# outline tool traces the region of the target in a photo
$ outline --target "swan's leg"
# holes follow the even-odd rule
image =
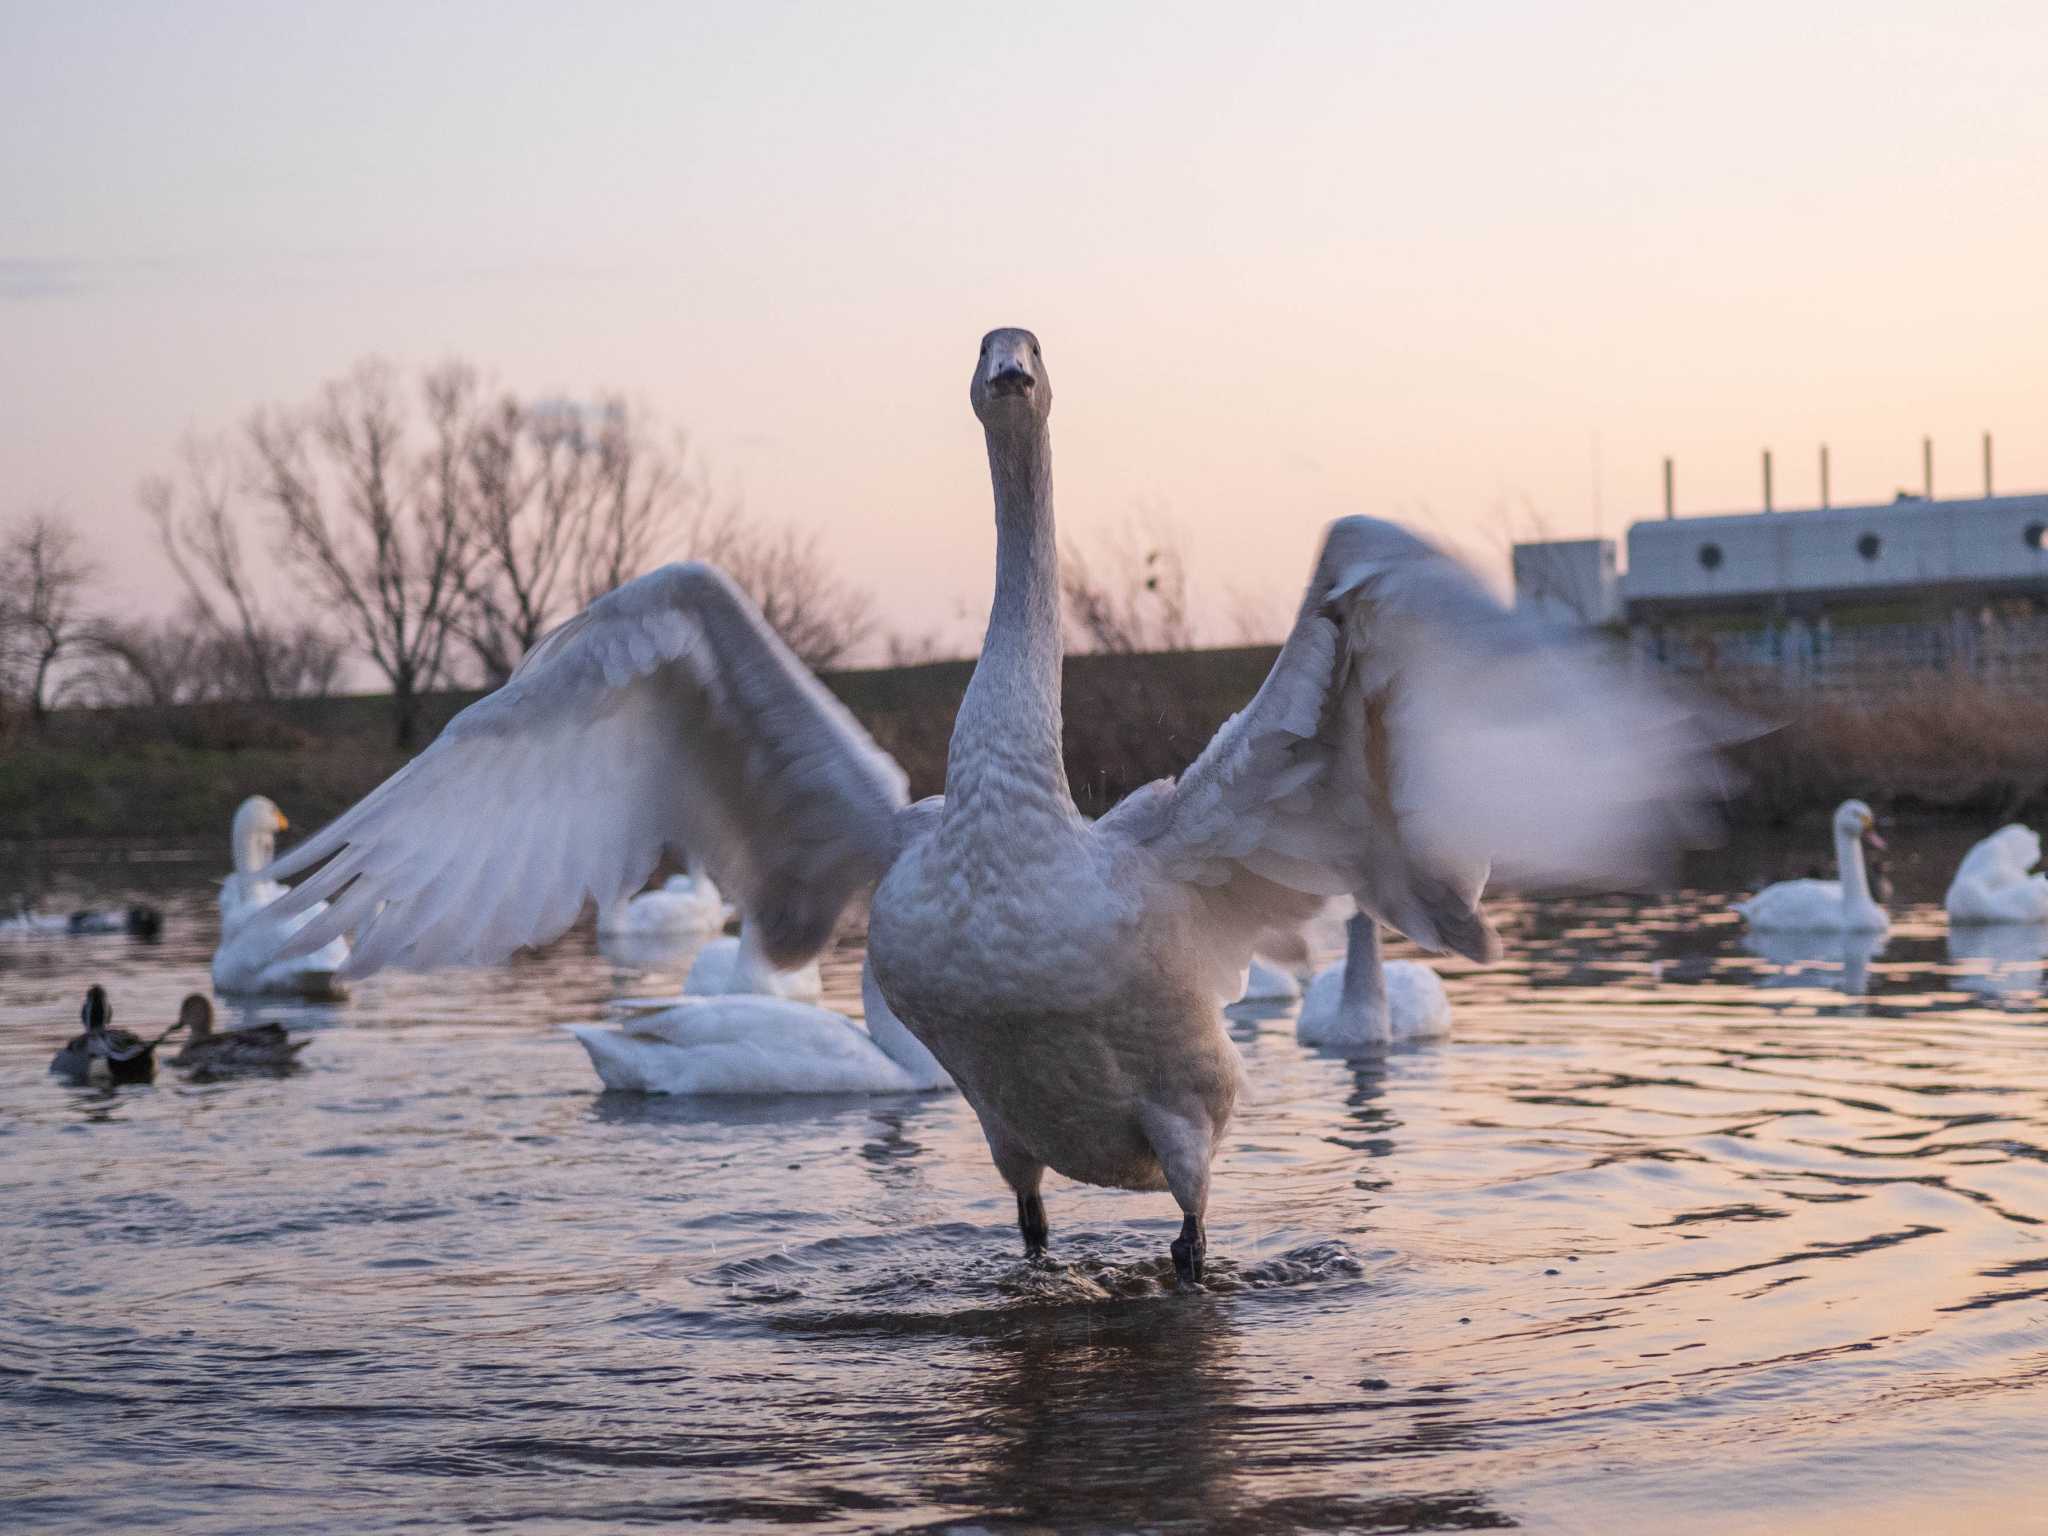
[[[1044,1165],[1028,1153],[998,1126],[984,1122],[984,1132],[997,1168],[1016,1195],[1019,1228],[1024,1242],[1027,1257],[1038,1258],[1045,1254],[1050,1233],[1040,1191]]]
[[[1183,1230],[1169,1247],[1177,1275],[1184,1284],[1198,1284],[1202,1277],[1206,1245],[1204,1223],[1215,1137],[1206,1114],[1187,1115],[1148,1109],[1142,1116],[1142,1125],[1164,1172],[1168,1186],[1184,1213]]]

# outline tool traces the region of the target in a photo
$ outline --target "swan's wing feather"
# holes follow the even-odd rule
[[[457,715],[434,744],[343,816],[274,863],[265,875],[281,879],[316,870],[265,915],[281,921],[326,899],[333,907],[292,939],[285,952],[355,927],[359,939],[348,971],[489,961],[560,934],[590,901],[603,906],[641,888],[664,853],[701,857],[752,916],[774,963],[794,966],[821,948],[846,900],[884,871],[897,843],[891,820],[906,801],[904,774],[782,643],[743,594],[717,569],[696,563],[664,567],[605,595],[539,643],[507,684]]]
[[[1489,877],[1528,887],[1640,879],[1676,846],[1709,831],[1706,805],[1722,788],[1712,752],[1718,722],[1670,689],[1634,675],[1595,640],[1571,639],[1507,611],[1462,564],[1398,526],[1350,517],[1331,525],[1296,624],[1257,696],[1224,726],[1176,784],[1153,786],[1098,825],[1147,846],[1205,909],[1220,952],[1251,944],[1260,930],[1339,892],[1425,948],[1490,958],[1499,942],[1477,906]]]

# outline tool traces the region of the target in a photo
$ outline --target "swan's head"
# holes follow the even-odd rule
[[[112,1015],[106,992],[102,986],[95,984],[89,988],[81,1013],[81,1021],[89,1030],[103,1028],[111,1021]]]
[[[1834,816],[1834,831],[1838,840],[1854,841],[1860,838],[1879,850],[1886,847],[1884,840],[1875,830],[1875,818],[1869,806],[1860,800],[1850,800],[1840,806]]]
[[[993,330],[983,338],[970,389],[970,398],[977,416],[988,428],[1030,419],[1042,420],[1050,413],[1051,387],[1039,344],[1033,333],[1017,327]]]
[[[181,1005],[178,1016],[178,1023],[192,1040],[204,1039],[212,1034],[214,1015],[211,1003],[204,995],[194,993],[187,996]]]
[[[244,801],[233,817],[231,839],[236,868],[239,873],[252,873],[269,864],[275,858],[275,840],[278,833],[288,829],[289,823],[276,804],[266,797],[258,794]]]

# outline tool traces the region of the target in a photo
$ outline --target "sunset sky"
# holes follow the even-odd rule
[[[971,647],[985,613],[993,545],[985,463],[965,392],[979,334],[1003,323],[1037,330],[1052,374],[1061,534],[1084,547],[1143,508],[1177,527],[1219,640],[1236,601],[1290,607],[1324,520],[1352,510],[1415,520],[1474,550],[1502,550],[1508,527],[1610,533],[1660,508],[1659,459],[1675,456],[1681,512],[1753,507],[1760,447],[1775,449],[1780,506],[1814,498],[1816,445],[1829,442],[1838,503],[1919,486],[1921,435],[1935,436],[1938,493],[1975,493],[1980,431],[1996,434],[2000,489],[2048,489],[2048,6],[1974,4],[1117,6],[1092,5],[136,5],[0,2],[0,519],[56,504],[99,539],[110,596],[168,610],[174,595],[134,496],[141,477],[172,468],[184,433],[233,427],[259,402],[297,401],[368,353],[414,368],[455,353],[533,396],[620,389],[690,431],[717,484],[763,512],[813,523],[896,629]]]

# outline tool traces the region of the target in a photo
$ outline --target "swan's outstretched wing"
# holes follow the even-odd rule
[[[1263,926],[1295,920],[1322,898],[1352,891],[1362,908],[1426,948],[1491,958],[1498,943],[1477,902],[1490,876],[1522,887],[1631,880],[1647,874],[1676,844],[1707,829],[1702,807],[1719,789],[1708,720],[1673,691],[1634,675],[1595,640],[1571,640],[1506,611],[1461,564],[1399,527],[1365,518],[1345,518],[1330,527],[1296,625],[1257,697],[1225,726],[1177,783],[1142,790],[1098,825],[1147,847],[1204,908],[1220,955],[1233,964]]]
[[[282,946],[294,954],[351,929],[360,934],[347,973],[364,974],[384,966],[487,962],[562,933],[590,900],[603,905],[642,887],[664,852],[701,856],[755,922],[765,951],[776,965],[797,965],[821,948],[850,895],[877,879],[894,853],[893,815],[907,800],[904,774],[793,655],[734,584],[715,568],[695,563],[665,567],[610,592],[541,641],[506,685],[459,714],[433,745],[343,816],[272,865],[267,875],[286,878],[327,862],[264,915],[283,920],[323,899],[333,904]]]

